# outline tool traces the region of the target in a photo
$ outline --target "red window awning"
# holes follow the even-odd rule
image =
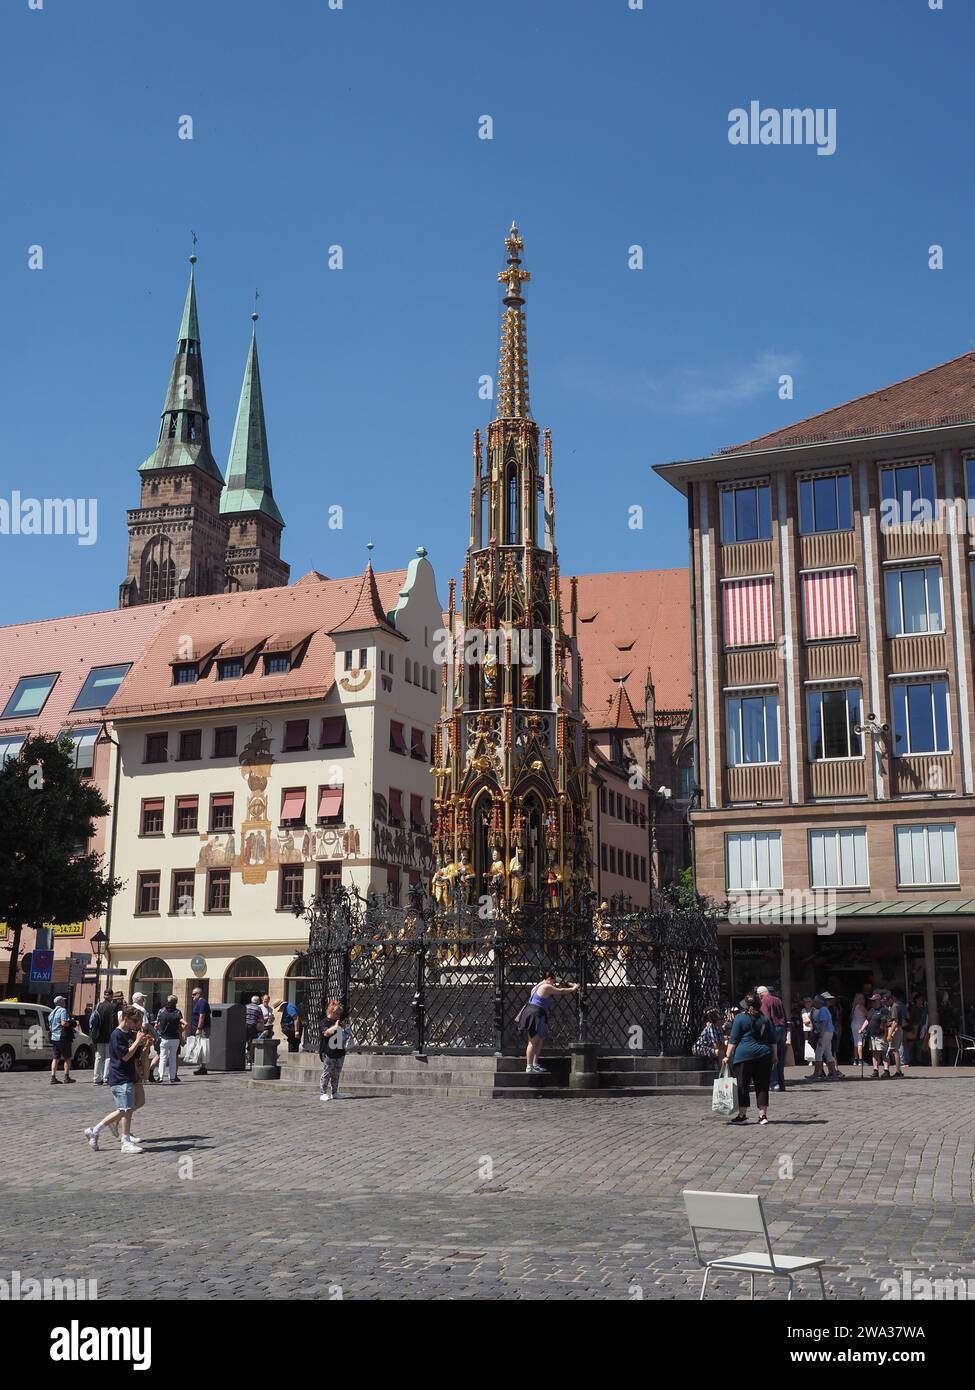
[[[211,804],[215,807],[233,807],[233,794],[218,794],[211,797]]]
[[[412,728],[411,747],[412,755],[425,761],[427,757],[424,731]]]
[[[281,821],[301,821],[304,817],[306,794],[304,790],[289,790],[284,793],[281,815]]]
[[[346,722],[344,716],[325,717],[322,722],[321,747],[342,747],[346,740]]]
[[[309,720],[286,721],[283,750],[294,750],[303,749],[307,746],[308,740]]]
[[[318,811],[319,818],[341,818],[344,795],[344,787],[322,787]]]
[[[402,801],[402,792],[395,789],[390,789],[389,798],[389,812],[391,819],[402,822],[404,819],[404,815]]]
[[[390,726],[390,745],[392,749],[403,754],[408,752],[405,740],[403,725],[395,721],[391,721]]]

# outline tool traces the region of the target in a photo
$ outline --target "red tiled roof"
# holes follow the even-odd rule
[[[329,630],[334,633],[362,631],[377,628],[396,634],[396,629],[388,620],[378,591],[376,577],[370,560],[366,566],[355,601],[346,617]]]
[[[969,352],[903,380],[809,417],[792,425],[744,443],[720,450],[722,455],[753,450],[825,442],[833,440],[975,421],[975,353]]]
[[[0,627],[0,711],[6,705],[21,676],[61,673],[38,716],[18,716],[0,720],[0,732],[26,731],[50,735],[59,733],[66,726],[99,724],[102,710],[70,711],[91,668],[136,663],[157,628],[179,607],[178,601],[97,612]]]
[[[626,732],[639,731],[642,727],[641,721],[636,714],[624,683],[621,680],[618,684],[609,713],[609,727],[619,732]]]
[[[327,580],[313,570],[291,586],[184,600],[155,636],[126,679],[109,709],[113,717],[186,712],[205,709],[232,709],[326,696],[334,681],[335,644],[329,634],[351,614],[364,586],[362,576]],[[260,658],[241,678],[218,681],[212,667],[193,685],[173,686],[171,661],[182,651],[186,660],[212,650],[228,639],[245,639],[250,649],[285,631],[311,634],[299,665],[286,673],[265,676]],[[374,575],[378,603],[386,610],[393,609],[406,578],[405,569]]]
[[[690,665],[691,642],[689,581],[687,569],[668,569],[577,576],[578,621],[577,634],[583,666],[583,696],[589,725],[594,729],[617,727],[620,677],[626,677],[626,696],[632,710],[644,708],[644,690],[649,673],[654,685],[656,709],[660,711],[687,711],[690,707],[691,674]],[[566,577],[561,582],[563,621],[569,626],[570,582]]]

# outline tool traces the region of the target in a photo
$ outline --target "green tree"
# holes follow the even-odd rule
[[[70,738],[58,740],[38,736],[26,740],[19,758],[6,760],[0,767],[0,916],[13,932],[7,983],[7,993],[15,993],[23,927],[36,928],[81,921],[101,915],[122,884],[106,876],[100,854],[82,852],[94,833],[94,821],[109,814],[109,807],[98,788],[75,769]]]

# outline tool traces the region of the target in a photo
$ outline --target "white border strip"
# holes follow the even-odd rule
[[[871,702],[875,711],[879,709],[878,649],[874,601],[873,547],[872,521],[870,507],[868,465],[863,461],[859,467],[859,486],[862,536],[864,594],[864,603],[866,618],[866,654]],[[874,766],[874,779],[875,795],[878,800],[884,799],[884,790],[880,747],[878,741],[874,740],[875,747]]]
[[[954,624],[955,672],[957,695],[956,706],[960,737],[963,785],[966,794],[973,793],[973,773],[970,723],[971,718],[968,674],[964,651],[963,612],[957,538],[957,524],[958,506],[951,507],[948,534],[948,557]],[[954,469],[954,452],[947,449],[944,454],[944,471],[945,493],[948,498],[955,498]],[[963,511],[967,525],[967,505]]]
[[[715,758],[712,685],[713,675],[711,586],[712,582],[711,541],[707,482],[699,482],[698,487],[699,519],[699,532],[701,540],[701,578],[704,672],[704,710],[708,795],[709,806],[714,809],[717,805],[717,776]]]
[[[793,687],[793,648],[796,636],[793,632],[791,624],[791,579],[787,516],[787,482],[785,473],[780,473],[778,477],[777,499],[778,505],[783,634],[790,634],[780,648],[784,668],[783,677],[784,681],[789,750],[789,796],[791,804],[797,804],[799,800],[798,771],[798,751],[795,706],[795,695]]]

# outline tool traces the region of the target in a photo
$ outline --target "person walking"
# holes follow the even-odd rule
[[[65,1006],[66,1000],[62,994],[54,998],[54,1007],[48,1018],[52,1047],[51,1084],[61,1084],[57,1075],[59,1064],[63,1064],[64,1074],[64,1084],[76,1084],[70,1074],[75,1034],[75,1024]]]
[[[746,1124],[750,1099],[750,1087],[754,1085],[760,1125],[768,1125],[768,1101],[770,1077],[777,1058],[776,1032],[769,1017],[762,1012],[761,999],[756,993],[745,997],[743,1011],[736,1016],[729,1036],[726,1058],[736,1077],[738,1088],[739,1114],[728,1122],[732,1124]]]
[[[895,1079],[904,1077],[901,1062],[904,1044],[904,1031],[908,1016],[905,1000],[905,992],[900,986],[894,986],[889,997],[889,1025],[887,1039],[886,1065],[889,1069],[892,1061],[895,1069],[892,1074]]]
[[[576,992],[579,988],[578,983],[562,987],[555,986],[555,970],[546,970],[533,989],[528,1002],[520,1012],[516,1021],[518,1028],[527,1035],[525,1073],[548,1074],[547,1070],[539,1065],[538,1059],[542,1051],[547,1028],[549,1008],[556,997]]]
[[[121,1154],[139,1154],[143,1152],[138,1142],[131,1134],[131,1119],[136,1107],[136,1090],[139,1072],[139,1058],[152,1046],[151,1034],[145,1031],[145,1020],[136,1007],[129,1006],[124,1009],[121,1024],[112,1031],[109,1047],[109,1082],[117,1107],[95,1125],[83,1131],[91,1149],[98,1151],[100,1135],[107,1127],[120,1141]]]
[[[813,1076],[815,1069],[815,1032],[813,1024],[814,1007],[812,997],[804,996],[802,1003],[801,1018],[803,1045],[803,1061],[808,1064],[808,1076]]]
[[[693,1045],[692,1051],[695,1056],[715,1061],[719,1060],[724,1050],[724,1039],[721,1027],[721,1014],[716,1010],[710,1010],[705,1013],[703,1029]]]
[[[159,1035],[159,1081],[162,1082],[168,1074],[170,1084],[178,1084],[178,1058],[179,1048],[185,1034],[185,1024],[182,1013],[179,1009],[177,996],[171,995],[157,1015],[156,1028]]]
[[[245,1032],[247,1055],[247,1068],[251,1069],[253,1065],[254,1044],[262,1030],[264,1025],[264,1020],[260,997],[254,994],[245,1008]]]
[[[273,1007],[280,1012],[280,1024],[283,1035],[287,1041],[289,1052],[297,1053],[299,1049],[302,1027],[301,1016],[297,1007],[293,1002],[279,1000]]]
[[[785,1051],[788,1028],[788,1019],[785,1007],[781,998],[770,991],[765,985],[758,987],[756,993],[760,999],[761,1011],[769,1020],[775,1033],[776,1053],[776,1061],[772,1074],[772,1091],[784,1092],[786,1088],[785,1071]]]
[[[877,992],[870,1001],[870,1008],[865,1022],[861,1027],[861,1034],[869,1044],[872,1066],[871,1079],[890,1079],[889,1065],[887,1059],[887,1036],[890,1019],[881,994]],[[883,1073],[881,1074],[881,1063],[883,1063]]]
[[[815,1059],[813,1075],[817,1080],[828,1075],[830,1079],[842,1079],[835,1062],[833,1051],[833,1018],[828,1004],[833,998],[832,994],[824,993],[814,997],[813,1001],[814,1009],[812,1017],[815,1043]],[[828,1069],[824,1074],[824,1067]]]
[[[199,1047],[197,1055],[198,1064],[193,1075],[208,1075],[211,1017],[211,1010],[207,999],[201,987],[197,986],[192,991],[192,1002],[191,1025],[193,1033],[199,1040]]]
[[[94,1006],[88,1022],[88,1032],[94,1046],[93,1085],[103,1085],[108,1083],[109,1057],[109,1046],[111,1035],[116,1025],[117,1011],[113,989],[106,989],[104,993],[103,999]]]
[[[853,999],[850,1024],[853,1047],[853,1060],[862,1066],[864,1059],[864,1049],[865,1045],[864,1026],[868,1016],[865,998],[862,993],[856,993]]]
[[[339,1099],[339,1082],[348,1046],[351,1040],[351,1030],[347,1027],[348,1012],[338,999],[328,1000],[325,1013],[321,1021],[321,1031],[320,1058],[323,1064],[320,1082],[320,1101]]]

